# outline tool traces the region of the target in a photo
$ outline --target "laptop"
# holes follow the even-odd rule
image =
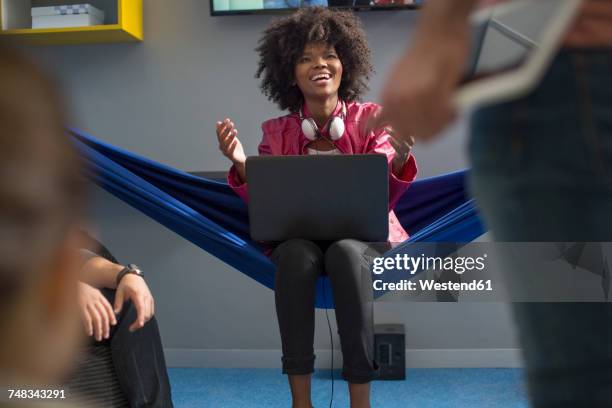
[[[350,238],[371,242],[385,242],[388,237],[388,168],[386,155],[377,154],[360,155],[257,156],[248,158],[246,163],[249,200],[250,233],[254,241],[282,241],[294,238],[325,241]]]
[[[582,0],[513,0],[478,11],[472,18],[472,48],[465,78],[454,98],[454,104],[459,111],[466,111],[488,104],[505,102],[524,95],[533,89],[539,83],[557,52],[569,28],[580,10]]]

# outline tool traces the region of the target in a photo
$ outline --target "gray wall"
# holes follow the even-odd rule
[[[189,171],[222,171],[229,166],[218,152],[213,127],[216,120],[229,116],[234,119],[248,154],[256,152],[262,120],[281,113],[260,94],[254,75],[256,60],[254,49],[259,35],[272,17],[266,16],[209,17],[208,0],[146,0],[145,5],[145,41],[140,44],[128,44],[35,48],[31,52],[58,74],[71,98],[76,126],[104,140],[153,159]],[[103,191],[94,189],[92,209],[94,228],[121,260],[143,265],[156,300],[156,308],[170,365],[278,366],[279,337],[277,330],[272,292],[217,260]],[[406,325],[410,365],[427,366],[513,365],[517,363],[513,329],[507,307],[501,304],[426,304],[386,303],[376,305],[376,320],[381,323],[402,322]],[[376,70],[367,99],[376,100],[382,81],[382,75],[405,46],[417,13],[392,11],[386,12],[360,13],[374,53]],[[465,122],[448,131],[451,136],[429,146],[415,148],[421,177],[431,176],[465,167]],[[324,358],[329,342],[324,312],[318,311],[315,347]]]

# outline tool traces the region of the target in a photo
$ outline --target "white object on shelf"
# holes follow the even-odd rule
[[[103,20],[99,20],[88,14],[84,14],[80,15],[68,15],[46,16],[37,16],[32,18],[32,29],[43,28],[55,28],[76,27],[100,25],[103,24]]]
[[[69,5],[42,7],[35,7],[31,9],[32,21],[32,28],[58,28],[69,27],[90,26],[104,24],[104,12],[88,4],[77,4],[75,5]]]

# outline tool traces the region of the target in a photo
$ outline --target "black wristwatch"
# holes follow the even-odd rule
[[[130,274],[134,274],[144,279],[144,274],[143,272],[137,265],[133,264],[128,264],[119,272],[116,278],[116,284],[118,287],[121,280],[122,280],[125,275]]]

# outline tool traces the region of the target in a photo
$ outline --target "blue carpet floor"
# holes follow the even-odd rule
[[[372,403],[374,408],[469,408],[528,408],[523,381],[523,371],[519,369],[408,369],[406,381],[375,381],[372,387]],[[290,395],[285,377],[276,369],[182,369],[177,368],[169,370],[175,408],[202,407],[209,408],[290,408]],[[316,408],[328,408],[331,389],[330,371],[320,370],[313,375],[313,403]],[[339,373],[335,372],[334,408],[348,408],[348,395],[346,383],[339,379]]]

